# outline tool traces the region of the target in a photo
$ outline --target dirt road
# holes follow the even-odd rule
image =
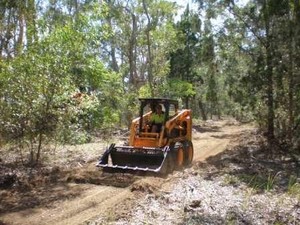
[[[73,172],[77,183],[70,182],[64,185],[58,185],[36,192],[38,200],[50,198],[54,199],[46,204],[37,204],[38,206],[32,208],[11,210],[13,211],[0,215],[0,223],[16,225],[19,224],[25,225],[46,224],[73,224],[87,224],[92,221],[98,221],[97,224],[115,221],[117,216],[121,214],[125,215],[127,210],[129,211],[135,204],[137,200],[143,196],[138,196],[133,190],[140,189],[151,191],[161,188],[166,188],[167,184],[176,178],[176,172],[170,175],[165,179],[157,177],[141,177],[124,174],[112,175],[104,174],[95,167],[93,163]],[[225,150],[227,145],[244,131],[254,128],[248,125],[239,125],[232,122],[224,121],[220,122],[211,122],[201,126],[196,126],[193,131],[194,157],[194,163],[205,160],[209,156],[215,155]],[[90,177],[93,182],[87,183],[86,177]]]

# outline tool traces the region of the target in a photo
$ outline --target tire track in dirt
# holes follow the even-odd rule
[[[72,198],[54,202],[50,206],[44,207],[42,206],[38,207],[5,214],[0,219],[7,224],[18,225],[36,225],[53,224],[64,225],[68,224],[72,225],[81,224],[85,224],[89,221],[98,220],[102,218],[105,222],[110,216],[113,220],[118,213],[120,204],[126,201],[128,205],[122,207],[122,211],[125,215],[127,209],[128,213],[133,206],[138,202],[138,198],[135,193],[131,191],[132,185],[123,187],[116,187],[103,185],[83,184],[75,184],[69,183],[69,189],[76,189],[80,189],[80,194]],[[218,123],[214,123],[214,129],[209,129],[202,131],[193,130],[194,160],[193,164],[204,160],[209,157],[217,154],[225,150],[230,141],[237,137],[242,131],[249,129],[253,129],[252,127],[232,125],[228,126],[223,122]],[[145,177],[137,178],[135,184],[141,185],[148,184],[158,188],[165,188],[163,185],[168,186],[167,182],[178,179],[177,172],[165,179],[152,177]],[[121,173],[119,176],[123,176]]]
[[[204,132],[194,132],[193,140],[194,150],[194,163],[198,161],[203,161],[209,157],[216,155],[225,150],[226,148],[233,139],[238,137],[241,133],[247,130],[251,130],[254,128],[248,124],[244,125],[227,125],[225,120],[220,122],[215,122],[214,129]]]
[[[106,212],[113,208],[117,204],[130,197],[132,193],[128,189],[120,188],[106,187],[104,188],[100,186],[94,188],[88,192],[86,197],[80,200],[74,200],[74,204],[73,207],[70,207],[70,202],[67,202],[63,207],[63,211],[56,216],[55,221],[51,221],[49,224],[65,225],[66,224],[80,224],[89,219],[98,215]],[[97,193],[93,193],[97,190],[94,189],[101,189]]]
[[[55,224],[59,225],[74,224],[81,224],[85,221],[89,219],[105,212],[120,202],[132,196],[132,194],[128,188],[120,188],[105,186],[101,186],[85,184],[80,184],[82,186],[86,186],[82,195],[70,200],[66,200],[61,202],[57,202],[50,207],[52,208],[37,208],[25,210],[18,212],[8,214],[2,217],[3,221],[9,224],[20,224],[24,225],[29,224],[31,225],[36,224],[44,225],[42,224]],[[75,189],[79,184],[73,184],[73,188]]]

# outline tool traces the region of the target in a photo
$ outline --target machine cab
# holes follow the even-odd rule
[[[166,121],[167,121],[178,113],[178,102],[174,100],[164,99],[140,99],[141,103],[139,121],[139,132],[138,132],[141,136],[145,132],[156,133],[160,133],[163,129],[165,126]],[[161,108],[161,116],[159,117],[162,117],[161,121],[157,122],[153,121],[152,120],[158,109],[159,108]],[[158,129],[153,129],[153,125],[154,126],[158,124],[159,125]]]
[[[167,121],[178,113],[178,101],[169,99],[159,98],[140,98],[140,108],[139,117],[132,121],[131,129],[135,132],[131,132],[131,136],[129,142],[134,146],[160,147],[166,144],[166,138],[164,134],[165,132],[165,126]],[[153,129],[153,126],[157,126],[157,124],[154,124],[151,118],[156,111],[156,106],[160,105],[162,109],[163,117],[161,124],[158,125],[158,129]]]

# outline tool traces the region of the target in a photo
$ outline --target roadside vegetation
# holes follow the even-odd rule
[[[0,43],[0,148],[8,147],[22,158],[25,165],[34,166],[40,163],[41,154],[49,147],[48,143],[68,143],[72,144],[89,142],[94,134],[100,131],[113,130],[117,127],[126,128],[133,117],[137,116],[137,97],[166,97],[179,99],[183,107],[192,108],[194,117],[205,120],[214,117],[220,118],[225,115],[233,116],[240,121],[256,121],[259,127],[268,138],[268,143],[272,149],[281,149],[299,154],[300,113],[299,98],[299,47],[300,43],[299,24],[299,3],[295,1],[263,1],[249,0],[244,6],[236,1],[198,1],[193,5],[187,5],[182,15],[178,15],[179,6],[166,0],[150,1],[87,1],[79,0],[69,1],[61,0],[45,2],[30,0],[20,2],[5,0],[0,5],[1,14]]]
[[[183,172],[176,173],[168,189],[150,187],[145,184],[143,189],[135,190],[137,194],[143,192],[147,193],[143,199],[139,200],[127,216],[115,214],[110,224],[137,224],[141,223],[156,224],[162,221],[167,224],[259,224],[300,224],[300,197],[299,175],[299,165],[283,152],[277,152],[271,156],[267,147],[267,140],[256,130],[251,129],[243,132],[232,139],[226,150],[215,156],[211,156],[204,162],[200,162]]]
[[[293,0],[250,0],[241,5],[241,1],[215,0],[195,0],[193,5],[185,5],[182,15],[178,15],[180,8],[175,2],[164,0],[51,0],[47,1],[29,0],[20,1],[2,0],[0,4],[0,122],[0,190],[14,189],[31,190],[32,186],[63,181],[85,182],[87,178],[64,171],[72,168],[79,167],[99,156],[99,147],[95,148],[93,144],[98,143],[103,147],[115,136],[126,137],[131,120],[138,115],[138,97],[162,97],[178,99],[182,108],[192,108],[195,131],[205,132],[199,124],[204,121],[219,120],[229,117],[241,123],[254,123],[258,131],[250,136],[256,140],[246,141],[239,147],[209,160],[203,165],[195,165],[196,174],[208,174],[215,184],[199,175],[195,181],[204,185],[219,185],[220,190],[238,187],[245,198],[248,192],[248,199],[233,204],[240,204],[242,212],[233,209],[232,214],[223,215],[219,218],[201,218],[188,207],[183,223],[193,223],[209,221],[233,223],[240,218],[246,218],[245,224],[256,216],[261,216],[261,223],[299,223],[299,204],[292,201],[299,201],[300,122],[300,2]],[[270,204],[271,212],[279,218],[271,216],[268,220],[259,206],[255,206],[254,199],[264,192],[267,199],[257,199]],[[76,148],[82,144],[90,145],[90,150]],[[273,198],[282,199],[283,206],[273,202]],[[52,167],[64,161],[66,168]],[[280,211],[284,208],[291,211],[290,218],[286,210],[282,216]],[[285,206],[285,197],[294,199]],[[102,182],[91,178],[89,182],[98,184]],[[258,214],[249,213],[256,210]]]
[[[1,176],[0,203],[0,215],[31,209],[51,209],[56,203],[76,199],[80,200],[87,184],[128,189],[134,194],[130,200],[120,201],[105,214],[101,214],[86,221],[85,224],[137,224],[141,223],[156,224],[164,222],[170,224],[296,224],[300,222],[300,204],[299,167],[298,162],[285,152],[277,151],[271,154],[266,139],[260,131],[251,125],[246,126],[235,121],[222,120],[224,121],[195,121],[193,131],[195,138],[194,145],[198,155],[208,146],[211,151],[229,138],[231,142],[218,154],[210,157],[203,161],[194,160],[193,166],[182,171],[176,171],[164,178],[121,173],[111,174],[104,173],[94,166],[97,159],[109,142],[122,142],[122,136],[116,136],[114,140],[93,139],[92,143],[59,146],[53,151],[44,153],[43,166],[32,168],[17,162],[13,153],[8,151],[2,162],[0,169],[5,176]],[[232,132],[232,129],[238,129],[237,133]],[[211,138],[206,140],[208,133]],[[22,223],[26,223],[21,216]],[[205,140],[210,144],[205,144]]]

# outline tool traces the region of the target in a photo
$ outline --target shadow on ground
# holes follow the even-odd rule
[[[222,127],[217,126],[213,126],[209,125],[211,126],[199,125],[193,125],[193,127],[192,128],[198,132],[202,133],[209,132],[220,132],[221,128]]]
[[[1,191],[0,204],[0,215],[4,213],[11,212],[15,212],[23,210],[32,208],[34,211],[34,207],[41,206],[41,205],[45,206],[49,206],[52,201],[62,200],[71,198],[78,197],[82,191],[80,187],[76,188],[72,188],[66,183],[62,183],[57,185],[45,186],[33,188],[29,188],[21,190],[9,191]],[[28,212],[30,213],[30,209]]]
[[[190,216],[189,213],[184,219],[182,223],[179,224],[183,225],[188,224],[190,225],[207,224],[221,225],[226,224],[253,224],[250,222],[254,220],[251,218],[243,212],[237,207],[234,207],[227,211],[225,218],[223,218],[217,215],[209,215],[201,213],[196,213],[192,212]]]
[[[212,179],[217,176],[225,175],[229,175],[228,182],[229,185],[238,185],[242,182],[252,188],[253,188],[259,192],[264,191],[276,190],[278,192],[286,192],[290,186],[298,182],[299,182],[300,168],[299,162],[291,154],[279,150],[269,149],[267,146],[263,136],[255,131],[243,132],[234,142],[240,143],[236,146],[231,146],[225,151],[215,156],[210,157],[204,162],[199,163],[198,166],[211,168],[205,176],[206,179]],[[222,136],[221,138],[226,138]]]
[[[5,213],[18,211],[32,209],[42,206],[46,207],[50,207],[52,202],[80,197],[81,193],[89,187],[75,184],[83,184],[106,185],[118,187],[127,187],[133,184],[139,177],[129,174],[118,173],[116,174],[106,174],[97,168],[96,169],[94,163],[85,165],[79,168],[75,168],[72,170],[67,170],[58,167],[46,168],[43,167],[34,169],[20,166],[17,168],[13,164],[13,169],[8,165],[0,165],[0,216]]]

